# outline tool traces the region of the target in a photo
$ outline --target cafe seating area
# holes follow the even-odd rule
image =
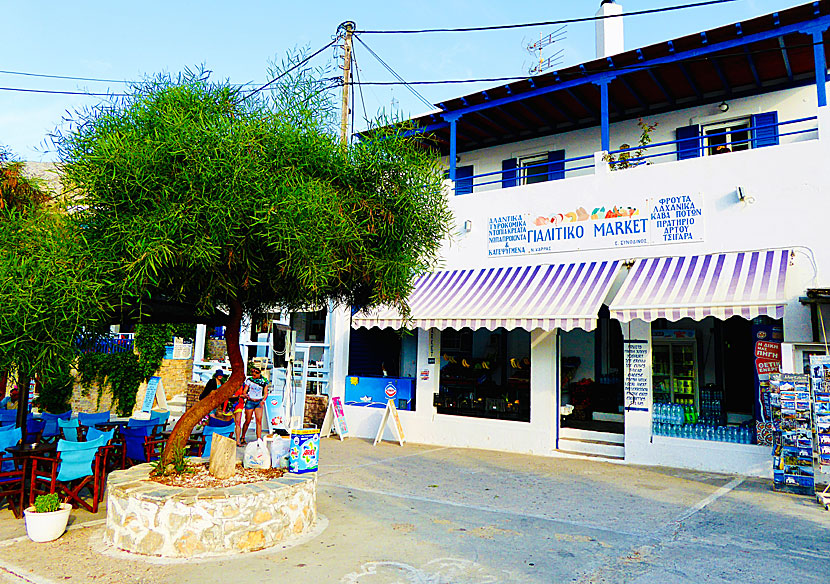
[[[31,506],[39,494],[57,493],[62,500],[95,513],[104,497],[107,476],[110,472],[159,459],[171,432],[167,429],[170,411],[152,411],[142,419],[114,417],[109,411],[93,413],[74,412],[27,414],[25,440],[22,429],[17,425],[17,410],[0,410],[0,502],[19,518],[26,507]],[[201,456],[210,450],[210,440],[213,432],[232,435],[232,425],[225,428],[212,428],[194,433],[188,442],[187,455]]]

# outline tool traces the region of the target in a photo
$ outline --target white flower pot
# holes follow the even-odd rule
[[[37,542],[45,542],[52,541],[58,538],[65,532],[69,517],[70,512],[72,508],[70,504],[62,502],[61,507],[58,511],[42,513],[35,512],[34,507],[29,507],[24,510],[25,522],[27,534],[32,541]]]

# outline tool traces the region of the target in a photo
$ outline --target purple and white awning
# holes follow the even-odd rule
[[[750,319],[760,315],[782,318],[786,302],[785,281],[790,258],[790,250],[760,251],[691,256],[638,259],[610,306],[611,317],[625,322],[637,319],[648,321],[663,318],[673,321],[686,317],[700,320],[707,316],[725,319],[735,315]]]
[[[620,260],[599,262],[477,269],[435,272],[419,278],[409,299],[411,318],[406,324],[396,310],[382,309],[369,314],[361,312],[353,316],[352,327],[433,328],[486,328],[492,330],[500,327],[551,330],[558,328],[568,330],[578,327],[592,331],[596,325],[597,314],[621,266]]]

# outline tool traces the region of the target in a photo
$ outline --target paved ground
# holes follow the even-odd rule
[[[55,543],[34,544],[25,539],[25,527],[4,508],[0,513],[0,582],[196,583],[200,584],[262,582],[365,584],[610,583],[827,583],[830,572],[830,515],[809,498],[772,493],[769,481],[688,471],[627,466],[587,460],[519,456],[496,452],[386,443],[373,447],[370,442],[351,438],[342,443],[334,439],[323,440],[317,506],[322,517],[316,534],[292,545],[222,560],[176,562],[146,561],[107,549],[102,542],[102,512],[96,516],[75,510],[71,529]]]

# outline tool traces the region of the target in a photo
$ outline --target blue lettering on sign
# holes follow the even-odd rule
[[[581,224],[576,226],[567,226],[555,227],[543,230],[529,230],[526,235],[528,243],[538,243],[550,241],[554,241],[576,239],[580,239],[584,237],[584,228]]]
[[[627,220],[616,221],[594,225],[594,237],[600,237],[645,233],[646,229],[646,219],[631,219]]]

